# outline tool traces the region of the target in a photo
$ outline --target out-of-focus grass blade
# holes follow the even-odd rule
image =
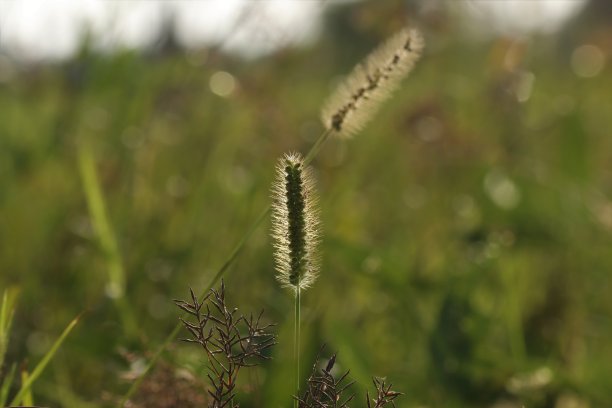
[[[79,167],[88,206],[93,225],[97,234],[101,248],[109,262],[109,286],[108,290],[117,297],[123,296],[125,287],[125,277],[117,242],[107,216],[104,200],[98,180],[95,164],[91,150],[89,146],[83,143],[80,147],[78,155]]]
[[[19,391],[9,405],[16,405],[20,403],[30,391],[32,385],[42,373],[57,351],[69,334],[79,321],[79,317],[75,317],[70,323],[55,342],[50,349],[44,356],[34,369],[31,374],[23,383]]]
[[[8,393],[13,381],[16,369],[16,364],[13,364],[5,377],[4,377],[0,386],[0,406],[5,406],[8,398]]]
[[[0,367],[2,367],[4,360],[5,354],[7,349],[10,330],[14,313],[14,299],[10,300],[8,295],[8,291],[6,289],[3,293],[2,301],[2,305],[0,309]]]
[[[129,335],[136,334],[136,324],[124,297],[125,293],[126,279],[123,263],[116,238],[108,218],[104,199],[97,175],[94,158],[89,145],[84,142],[79,145],[78,158],[79,168],[88,207],[94,228],[98,237],[100,246],[108,262],[108,280],[106,292],[115,302],[118,308],[124,328]]]
[[[24,394],[24,395],[21,401],[21,404],[25,406],[32,406],[34,405],[33,396],[31,390],[31,386]],[[29,376],[27,369],[24,368],[21,373],[21,380],[22,384],[26,384],[28,382]]]

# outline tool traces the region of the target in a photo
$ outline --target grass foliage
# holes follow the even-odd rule
[[[612,268],[611,117],[612,71],[608,63],[595,78],[578,77],[571,66],[571,50],[545,36],[523,44],[502,39],[471,41],[452,25],[431,32],[422,62],[359,137],[347,141],[331,138],[312,162],[319,191],[322,223],[325,227],[320,276],[301,306],[304,378],[322,343],[339,354],[339,372],[351,368],[350,378],[365,386],[373,375],[385,375],[404,396],[395,403],[399,407],[429,406],[468,407],[507,403],[532,407],[611,406],[612,306],[609,272]],[[268,228],[253,228],[241,246],[246,227],[266,218],[275,160],[288,150],[307,152],[324,129],[317,119],[319,108],[341,75],[389,32],[374,26],[360,29],[338,24],[319,44],[247,62],[215,52],[98,55],[86,50],[66,64],[21,69],[0,87],[0,287],[18,286],[21,293],[2,374],[15,394],[20,383],[12,362],[28,359],[49,364],[45,371],[33,368],[24,384],[37,380],[33,395],[35,403],[69,407],[114,406],[151,359],[161,357],[206,379],[201,356],[189,347],[173,347],[178,328],[173,300],[191,285],[197,293],[207,292],[224,272],[229,294],[247,311],[265,309],[270,320],[279,323],[271,362],[251,369],[236,385],[236,400],[243,408],[289,406],[292,393],[292,299],[276,284]],[[211,92],[210,77],[220,71],[230,72],[238,83],[234,92],[223,97]],[[6,346],[12,307],[3,301],[0,319],[0,346]],[[88,311],[73,334],[74,320],[55,343],[51,340],[82,310]],[[45,354],[63,341],[62,350],[50,361]]]

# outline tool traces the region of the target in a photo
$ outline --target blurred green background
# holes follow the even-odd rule
[[[249,61],[213,48],[184,51],[166,34],[153,51],[93,52],[85,38],[77,55],[64,62],[22,67],[0,87],[0,288],[20,292],[7,360],[33,366],[72,318],[85,310],[85,315],[33,389],[38,405],[73,407],[113,406],[176,323],[179,313],[171,300],[205,288],[246,230],[267,205],[276,158],[290,150],[306,152],[323,129],[317,118],[320,106],[341,76],[382,40],[409,21],[421,25],[427,39],[427,51],[408,80],[363,133],[348,141],[330,140],[313,163],[318,183],[324,232],[321,276],[303,298],[304,377],[324,342],[323,358],[337,351],[340,367],[350,370],[361,403],[371,375],[384,376],[404,395],[397,407],[612,407],[612,300],[610,283],[612,231],[612,14],[603,2],[594,1],[557,33],[526,36],[480,35],[448,6],[422,12],[417,2],[367,1],[329,7],[318,40],[305,47],[286,49]],[[239,398],[243,407],[288,407],[292,391],[292,297],[275,282],[267,220],[254,234],[225,276],[230,301],[246,313],[265,309],[268,320],[278,323],[279,345],[274,348],[272,361],[242,375]],[[204,379],[203,354],[176,340],[164,356],[165,371],[185,368]],[[126,296],[119,295],[124,275]]]

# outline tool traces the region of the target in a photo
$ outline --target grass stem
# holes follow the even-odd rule
[[[301,313],[300,294],[300,288],[298,284],[296,291],[295,302],[295,322],[294,345],[294,354],[296,366],[295,378],[295,382],[296,396],[300,395],[299,394],[300,374],[300,322],[301,318],[300,313]],[[294,402],[294,407],[297,408],[298,406],[298,402],[296,399]]]
[[[303,161],[304,165],[305,166],[309,165],[311,161],[315,158],[325,142],[333,132],[333,130],[327,130],[322,133],[308,152],[305,157]]]

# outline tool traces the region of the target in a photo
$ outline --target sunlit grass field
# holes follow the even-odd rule
[[[329,140],[313,163],[318,184],[323,230],[321,275],[302,303],[304,378],[324,342],[326,356],[337,351],[341,369],[351,369],[355,392],[363,395],[372,375],[385,376],[403,396],[397,407],[604,407],[612,404],[612,300],[609,274],[612,269],[612,115],[612,70],[609,64],[594,75],[585,75],[567,47],[555,38],[537,37],[529,41],[469,38],[453,25],[426,31],[428,49],[414,72],[365,130],[350,140]],[[179,319],[173,300],[204,289],[252,223],[269,203],[275,160],[289,150],[306,152],[323,130],[318,118],[320,106],[339,79],[391,30],[368,27],[360,29],[328,30],[316,43],[248,62],[216,51],[96,54],[87,49],[63,64],[21,68],[0,85],[0,288],[19,293],[7,360],[34,366],[70,321],[84,311],[82,318],[33,388],[36,404],[69,407],[114,406]],[[230,301],[246,313],[265,309],[267,318],[276,323],[279,343],[272,351],[273,360],[241,377],[239,399],[243,407],[288,407],[292,392],[292,297],[275,282],[268,221],[258,228],[224,276]],[[164,365],[187,369],[204,380],[203,357],[196,348],[174,341],[164,356]]]

